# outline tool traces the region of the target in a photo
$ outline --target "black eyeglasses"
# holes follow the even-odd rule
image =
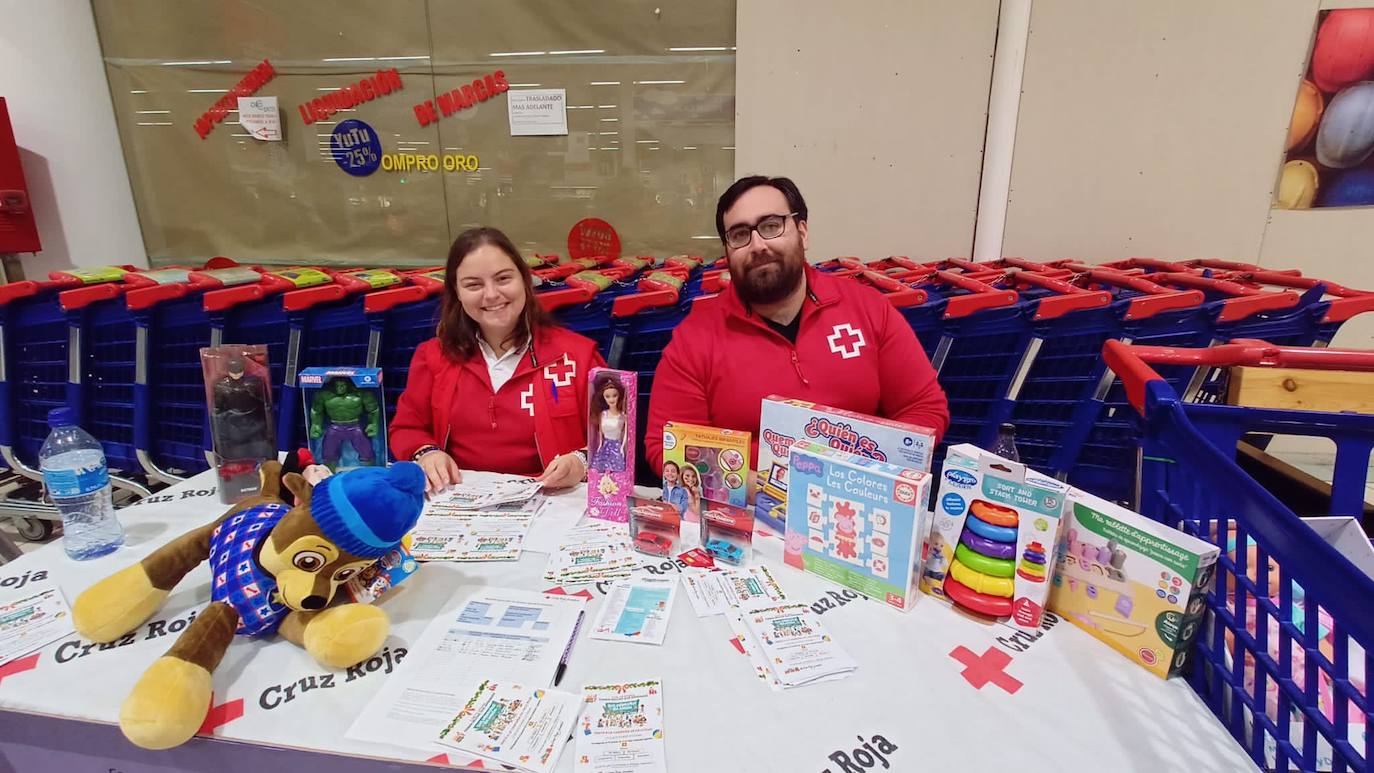
[[[794,217],[797,213],[793,212],[785,215],[774,214],[766,216],[752,226],[746,225],[736,225],[725,232],[725,244],[732,249],[738,249],[748,245],[752,238],[752,232],[757,231],[761,238],[768,240],[775,239],[785,232],[787,217]]]

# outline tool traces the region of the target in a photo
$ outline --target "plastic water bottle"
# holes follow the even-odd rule
[[[76,425],[72,409],[63,407],[50,410],[48,418],[51,431],[40,451],[40,465],[46,487],[63,520],[63,545],[67,555],[76,560],[86,560],[108,554],[124,544],[124,531],[114,511],[106,461],[102,448],[96,439]]]
[[[1010,423],[1002,423],[999,428],[997,437],[991,449],[992,453],[1010,461],[1019,462],[1019,455],[1015,443],[1015,426]]]

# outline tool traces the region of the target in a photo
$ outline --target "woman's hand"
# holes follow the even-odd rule
[[[415,461],[425,473],[427,482],[426,493],[431,495],[440,493],[449,487],[461,483],[461,474],[458,466],[451,456],[441,450],[434,450],[423,454]]]
[[[544,489],[559,489],[573,486],[582,481],[587,473],[587,469],[580,456],[575,453],[557,455],[538,479],[542,484]]]

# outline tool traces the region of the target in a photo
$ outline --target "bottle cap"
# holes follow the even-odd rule
[[[72,408],[65,406],[51,409],[48,414],[48,423],[51,428],[56,428],[74,426],[76,424],[74,412]]]

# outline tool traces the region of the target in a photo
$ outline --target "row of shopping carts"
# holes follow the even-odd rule
[[[263,344],[269,349],[278,445],[289,450],[304,437],[297,374],[305,367],[355,365],[383,368],[388,415],[393,414],[415,346],[433,335],[444,278],[442,268],[333,270],[320,268],[268,269],[217,258],[201,266],[140,271],[129,267],[52,274],[49,280],[0,285],[0,450],[8,467],[31,472],[46,432],[47,409],[66,404],[104,445],[112,468],[170,483],[205,468],[209,437],[199,348],[220,343]],[[818,269],[871,286],[885,295],[917,334],[948,394],[952,419],[946,442],[990,444],[1002,422],[1013,422],[1024,462],[1115,500],[1133,501],[1140,442],[1123,389],[1100,355],[1110,339],[1157,346],[1204,347],[1242,337],[1291,346],[1326,345],[1348,318],[1374,309],[1374,295],[1286,271],[1213,260],[1173,262],[1140,258],[1094,266],[1070,260],[1035,262],[1011,258],[986,264],[956,259],[927,263],[892,257],[869,262],[844,257],[818,264]],[[643,416],[655,370],[672,331],[699,299],[717,292],[729,278],[722,262],[684,255],[563,261],[549,255],[530,257],[540,302],[565,325],[595,340],[610,365],[639,372]],[[1224,369],[1171,367],[1161,374],[1188,400],[1214,400],[1225,391]]]

